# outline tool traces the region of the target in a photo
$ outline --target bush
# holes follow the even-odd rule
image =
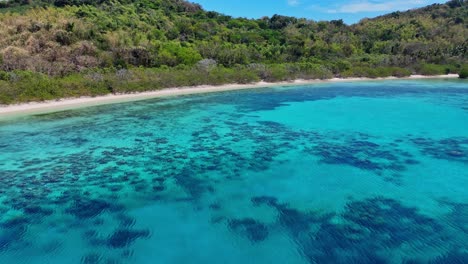
[[[410,76],[412,72],[409,70],[404,68],[396,67],[379,67],[375,69],[378,77],[389,77],[391,76],[401,78]]]
[[[352,67],[352,68],[341,73],[341,76],[346,78],[351,77],[360,77],[373,78],[377,78],[378,76],[378,74],[376,70],[372,68],[368,67]]]
[[[451,70],[449,66],[444,65],[428,64],[423,64],[420,68],[419,73],[423,75],[442,75],[450,73]]]
[[[404,68],[394,67],[392,67],[392,76],[401,78],[402,77],[407,77],[411,75],[413,73],[409,70]]]
[[[264,81],[270,82],[285,81],[293,79],[288,71],[284,65],[278,65],[274,64],[276,65],[270,65],[269,64],[267,73],[266,73]]]
[[[196,68],[197,69],[203,72],[208,72],[217,67],[217,61],[213,59],[205,59],[198,61],[195,66]]]
[[[319,64],[309,63],[301,63],[297,64],[293,64],[289,66],[291,73],[292,77],[297,78],[306,79],[310,80],[311,79],[329,79],[333,77],[333,73],[327,68],[326,67]]]
[[[345,71],[340,75],[343,77],[356,77],[377,78],[381,78],[388,77],[392,76],[401,78],[402,77],[406,77],[412,75],[410,70],[398,67],[379,67],[373,68],[364,66],[362,67],[353,67],[349,70]]]
[[[462,79],[467,79],[468,77],[468,65],[464,65],[461,69],[459,73],[459,78]]]
[[[260,81],[259,77],[256,73],[251,71],[244,67],[240,66],[233,69],[232,80],[233,83],[245,84],[252,83]]]
[[[4,71],[0,71],[0,80],[5,81],[9,81],[10,79],[10,75],[9,73]]]

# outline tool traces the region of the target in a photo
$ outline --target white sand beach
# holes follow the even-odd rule
[[[372,79],[366,78],[336,78],[324,80],[297,80],[290,82],[281,82],[273,83],[261,82],[250,84],[232,84],[217,86],[204,86],[188,87],[170,88],[159,90],[139,93],[119,94],[111,94],[103,96],[91,97],[69,98],[46,101],[7,105],[0,106],[0,119],[4,119],[28,115],[49,113],[92,106],[134,101],[163,97],[194,94],[207,93],[226,91],[281,86],[288,86],[335,82],[369,81],[382,80],[409,79],[452,78],[458,78],[458,74],[451,74],[447,75],[432,76],[414,75],[404,78],[399,78],[393,77]]]

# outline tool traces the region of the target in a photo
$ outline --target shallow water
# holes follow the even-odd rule
[[[318,263],[468,263],[468,86],[466,81],[420,80],[410,81],[362,82],[313,85],[301,87],[279,87],[162,99],[110,105],[16,119],[0,122],[0,263]]]

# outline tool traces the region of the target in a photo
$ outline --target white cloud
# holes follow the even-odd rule
[[[300,3],[300,1],[298,0],[287,0],[287,4],[290,6],[298,6]]]
[[[397,0],[391,1],[373,0],[375,1],[369,0],[364,0],[360,1],[356,1],[352,3],[342,5],[332,9],[327,10],[328,13],[354,13],[377,12],[387,12],[399,10],[404,10],[413,8],[417,6],[426,4],[428,2],[425,0]]]

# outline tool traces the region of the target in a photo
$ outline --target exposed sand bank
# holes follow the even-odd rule
[[[148,92],[125,94],[112,94],[103,96],[93,97],[68,98],[41,102],[36,102],[20,104],[7,105],[0,106],[0,119],[5,119],[28,115],[49,113],[92,106],[126,102],[162,97],[206,93],[226,91],[258,88],[280,86],[289,86],[321,83],[338,82],[365,81],[406,79],[417,79],[440,78],[458,78],[458,74],[449,74],[451,75],[430,76],[414,75],[404,78],[399,78],[393,77],[373,79],[365,78],[336,78],[325,80],[298,80],[290,82],[286,82],[270,83],[262,82],[251,84],[233,84],[217,86],[205,86],[189,87],[171,88]]]

